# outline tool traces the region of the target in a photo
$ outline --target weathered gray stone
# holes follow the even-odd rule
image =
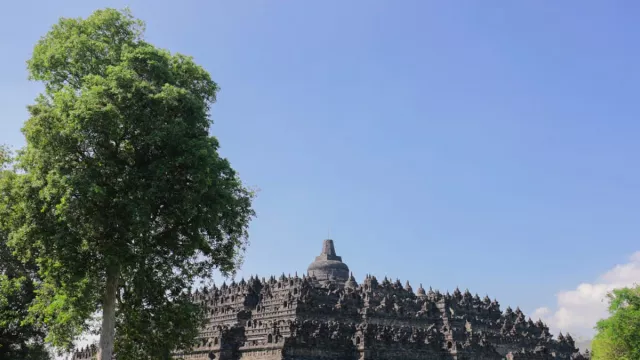
[[[342,261],[341,257],[336,255],[333,240],[328,239],[323,241],[323,248],[321,254],[317,256],[314,262],[309,265],[308,270],[308,275],[314,277],[320,282],[331,281],[344,284],[348,279],[350,274],[348,266],[344,263]]]
[[[380,282],[373,276],[367,274],[361,284],[357,283],[342,260],[335,252],[333,241],[325,239],[322,252],[309,267],[308,275],[272,277],[260,280],[255,277],[232,284],[196,292],[193,298],[204,306],[208,318],[207,325],[202,329],[197,347],[175,353],[174,358],[190,359],[251,360],[415,360],[419,359],[494,360],[504,359],[521,360],[571,359],[584,360],[589,356],[579,354],[570,335],[560,335],[555,340],[544,323],[527,319],[519,307],[515,311],[508,307],[502,313],[498,302],[456,289],[451,295],[432,290],[427,291],[420,285],[415,294],[408,282],[403,286],[399,279],[393,282],[386,278]]]

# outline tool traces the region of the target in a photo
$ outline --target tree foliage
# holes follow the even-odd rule
[[[17,259],[7,245],[7,241],[11,206],[11,194],[18,175],[4,167],[11,162],[8,148],[0,146],[0,198],[4,199],[0,203],[0,359],[31,360],[48,360],[50,356],[45,346],[44,341],[45,332],[43,328],[32,324],[24,324],[23,320],[27,317],[29,307],[35,297],[34,289],[35,289],[34,281],[37,277],[36,270],[32,263],[23,263]]]
[[[247,241],[247,226],[254,213],[251,206],[253,195],[243,184],[227,160],[218,155],[218,140],[210,134],[210,106],[215,100],[218,87],[207,72],[189,57],[159,49],[143,40],[144,26],[128,12],[108,9],[97,11],[86,19],[62,19],[38,42],[28,63],[30,78],[44,83],[46,89],[29,108],[30,116],[23,129],[27,144],[16,159],[21,174],[13,191],[16,204],[12,210],[9,243],[24,263],[35,263],[41,281],[35,289],[36,296],[30,311],[30,322],[47,326],[47,340],[57,347],[66,347],[87,329],[87,321],[96,310],[103,313],[100,345],[102,357],[109,357],[114,346],[119,359],[156,358],[172,349],[190,346],[201,323],[200,308],[192,303],[185,291],[199,278],[208,276],[215,269],[227,274],[236,270]]]
[[[613,290],[608,296],[610,303],[609,307],[610,317],[599,321],[596,327],[597,333],[592,343],[592,358],[595,360],[633,360],[640,359],[640,285],[633,288],[626,288]]]

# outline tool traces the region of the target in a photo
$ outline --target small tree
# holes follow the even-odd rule
[[[592,358],[595,360],[633,360],[640,359],[640,285],[633,288],[626,288],[613,290],[608,296],[610,303],[609,309],[610,317],[606,319],[599,321],[596,327],[597,333],[592,343]]]
[[[198,278],[209,276],[213,268],[228,274],[236,269],[247,241],[247,226],[254,213],[251,207],[252,194],[242,183],[228,161],[218,155],[218,141],[209,134],[211,122],[208,115],[218,88],[207,72],[189,57],[158,49],[143,40],[143,24],[126,11],[99,10],[85,19],[62,19],[38,42],[28,63],[31,78],[43,82],[46,90],[29,109],[30,116],[23,129],[27,144],[16,160],[22,173],[15,190],[9,243],[23,261],[36,263],[42,281],[37,286],[31,321],[47,325],[49,342],[58,347],[66,347],[87,328],[87,321],[96,310],[102,313],[98,359],[111,359],[115,347],[119,359],[157,358],[171,350],[191,345],[201,323],[200,309],[192,303],[186,292]]]

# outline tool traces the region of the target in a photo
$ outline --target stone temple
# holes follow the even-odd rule
[[[584,360],[590,356],[579,353],[571,336],[560,334],[554,338],[544,323],[527,318],[519,308],[501,310],[498,301],[456,289],[452,294],[423,289],[422,284],[414,291],[408,282],[403,285],[399,280],[393,281],[386,278],[380,281],[368,274],[359,285],[337,254],[332,240],[324,240],[320,255],[310,264],[306,275],[272,277],[260,279],[256,277],[199,291],[192,296],[206,307],[207,321],[200,334],[197,345],[188,351],[175,353],[174,358],[186,359],[259,360],[388,360],[436,359],[440,360],[559,359]]]

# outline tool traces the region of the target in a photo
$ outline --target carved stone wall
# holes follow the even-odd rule
[[[192,298],[203,306],[207,319],[194,348],[174,353],[174,357],[183,359],[260,360],[415,360],[419,359],[454,360],[492,360],[507,359],[548,360],[585,360],[585,356],[579,354],[570,335],[560,334],[556,339],[551,335],[547,326],[540,321],[534,322],[518,308],[501,310],[498,301],[456,289],[452,294],[431,290],[426,291],[421,284],[415,292],[410,284],[385,278],[381,281],[368,274],[359,285],[352,275],[326,278],[333,269],[344,269],[332,243],[325,242],[322,253],[310,267],[309,275],[280,276],[260,279],[256,277],[196,292]],[[90,350],[80,352],[76,359],[86,359]],[[325,271],[321,280],[314,276],[318,269]]]
[[[443,294],[431,289],[427,292],[421,286],[415,293],[409,284],[384,279],[380,282],[373,276],[367,276],[359,286],[351,276],[346,283],[319,281],[313,277],[283,276],[259,280],[254,278],[195,293],[193,298],[206,305],[209,316],[209,328],[202,331],[201,345],[193,351],[212,351],[218,356],[225,343],[237,350],[234,359],[289,359],[293,360],[332,359],[439,359],[498,360],[509,356],[515,359],[569,359],[578,352],[570,335],[553,338],[545,324],[526,318],[521,309],[500,311],[499,302],[456,289],[453,294]],[[225,340],[225,333],[233,329],[243,329],[243,336],[232,336]]]

